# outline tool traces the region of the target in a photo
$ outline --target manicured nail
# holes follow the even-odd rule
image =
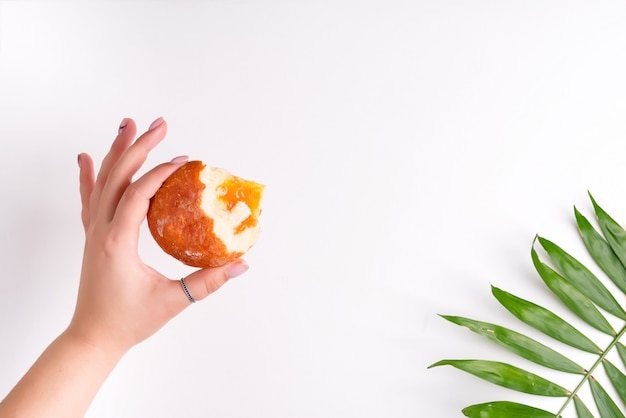
[[[172,164],[177,164],[187,162],[189,157],[185,155],[181,156],[179,156],[174,158],[169,162]]]
[[[128,118],[124,118],[121,122],[118,129],[118,134],[121,134],[123,132],[127,125]]]
[[[148,131],[155,129],[162,124],[164,120],[163,117],[160,117],[153,121],[151,125],[149,126]]]
[[[247,263],[243,261],[239,261],[229,266],[226,271],[226,274],[228,278],[234,278],[246,272],[249,268],[248,264]]]

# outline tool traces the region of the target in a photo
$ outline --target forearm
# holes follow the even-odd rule
[[[32,418],[62,417],[66,418],[83,417],[93,399],[107,377],[125,353],[118,350],[109,350],[89,344],[65,331],[47,348],[15,387],[0,404],[0,418]]]

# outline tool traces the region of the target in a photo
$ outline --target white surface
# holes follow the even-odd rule
[[[0,1],[0,196],[0,266],[0,396],[6,394],[50,341],[65,327],[73,310],[82,248],[75,154],[86,150],[98,160],[104,155],[123,116],[134,117],[141,130],[161,114],[169,123],[169,138],[154,151],[145,168],[183,153],[266,184],[261,239],[247,256],[251,270],[202,303],[193,306],[124,358],[95,400],[87,417],[455,417],[468,404],[503,398],[520,399],[547,407],[555,401],[520,397],[448,368],[426,370],[427,365],[445,357],[509,359],[507,354],[437,317],[436,313],[455,314],[506,324],[516,324],[488,293],[490,283],[538,302],[550,300],[531,268],[529,249],[536,232],[583,256],[572,221],[572,204],[589,214],[587,190],[620,222],[626,222],[625,160],[626,142],[626,7],[622,2],[528,1],[215,1],[205,2],[66,2]],[[175,279],[188,270],[160,251],[144,229],[140,248],[145,260]]]

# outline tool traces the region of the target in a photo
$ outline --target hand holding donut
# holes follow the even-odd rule
[[[135,140],[136,126],[132,119],[124,119],[109,152],[104,159],[96,179],[92,158],[86,154],[79,154],[81,215],[85,233],[85,242],[81,275],[75,312],[68,328],[51,343],[19,382],[0,404],[0,416],[21,417],[83,417],[91,402],[107,377],[127,350],[151,335],[193,302],[204,298],[221,287],[226,281],[245,272],[249,266],[237,257],[218,267],[203,268],[180,280],[172,280],[142,262],[138,254],[138,241],[140,226],[149,210],[151,199],[168,177],[186,163],[188,157],[178,157],[169,162],[157,166],[133,182],[133,177],[144,163],[149,153],[166,136],[167,126],[163,118],[157,118],[145,133]]]
[[[167,124],[160,118],[152,123],[147,131],[133,142],[137,129],[132,119],[123,119],[118,135],[103,162],[95,182],[92,159],[86,154],[79,155],[80,177],[80,192],[82,204],[82,217],[86,238],[80,286],[75,314],[68,331],[82,336],[94,344],[113,344],[119,349],[125,350],[151,335],[190,304],[189,299],[179,280],[170,280],[142,262],[138,255],[138,239],[140,226],[145,218],[152,198],[166,179],[187,161],[187,157],[178,157],[154,168],[133,182],[132,178],[145,161],[149,152],[166,136]],[[197,302],[219,288],[228,280],[246,271],[248,266],[240,259],[222,267],[198,270],[187,277],[183,283]]]

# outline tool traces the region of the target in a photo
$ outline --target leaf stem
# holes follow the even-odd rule
[[[555,415],[556,418],[560,417],[569,404],[576,396],[578,392],[589,379],[597,367],[601,364],[608,354],[614,347],[618,343],[620,339],[626,332],[626,324],[615,336],[611,342],[598,358],[593,365],[585,374],[579,383],[576,387],[571,393],[559,411]]]

